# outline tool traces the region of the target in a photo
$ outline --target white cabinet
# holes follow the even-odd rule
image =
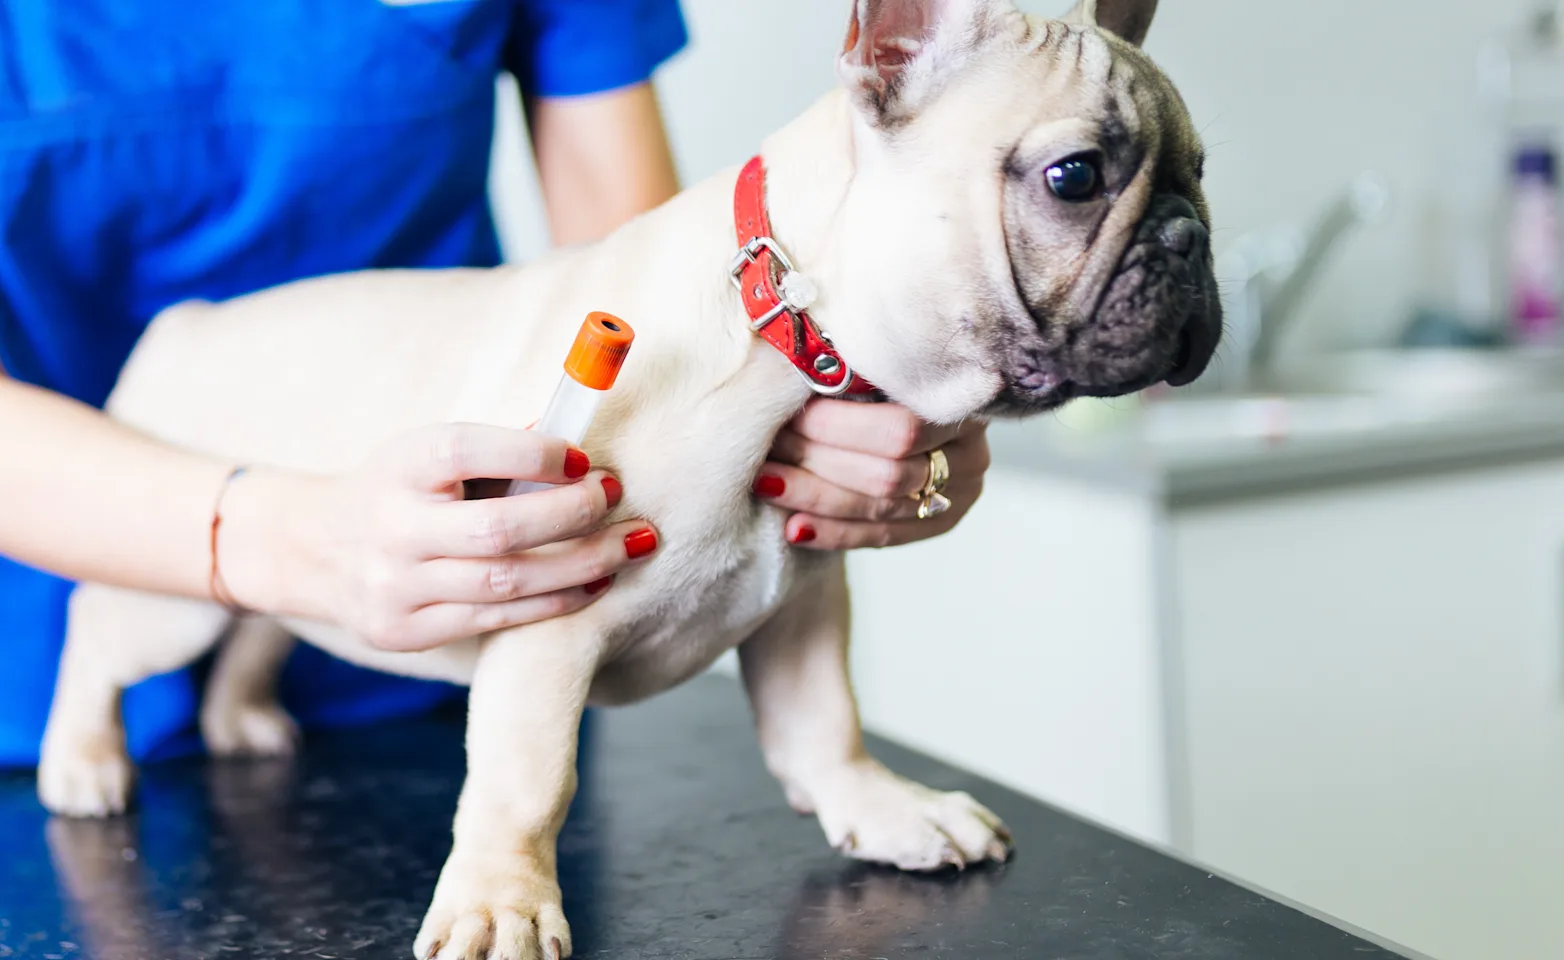
[[[920,545],[851,555],[849,570],[854,613],[853,670],[862,714],[869,729],[1145,839],[1168,840],[1168,783],[1157,637],[1158,594],[1153,554],[1157,514],[1150,498],[1040,473],[992,469],[981,501],[951,534]]]
[[[1346,488],[1284,499],[1256,500],[1174,515],[1171,539],[1176,631],[1166,639],[1179,689],[1173,721],[1174,757],[1183,782],[1174,806],[1176,845],[1214,866],[1442,960],[1564,957],[1564,925],[1556,920],[1564,891],[1564,463],[1542,464]]]
[[[932,544],[853,556],[854,668],[866,724],[872,729],[1151,842],[1166,843],[1217,869],[1440,960],[1564,958],[1564,925],[1554,920],[1564,900],[1564,459],[1451,471],[1169,509],[1151,488],[1139,492],[1041,471],[996,469],[983,502],[954,534]]]

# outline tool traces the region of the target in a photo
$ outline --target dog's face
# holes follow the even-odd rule
[[[1201,185],[1204,152],[1182,100],[1166,76],[1139,49],[1157,0],[1084,0],[1061,21],[1024,16],[1003,0],[858,0],[840,65],[855,111],[855,180],[842,210],[849,270],[871,278],[869,300],[854,306],[875,320],[848,324],[837,337],[846,356],[888,394],[933,421],[1025,414],[1055,408],[1075,396],[1119,396],[1162,381],[1184,384],[1201,374],[1215,350],[1222,325],[1209,244],[1209,217]]]

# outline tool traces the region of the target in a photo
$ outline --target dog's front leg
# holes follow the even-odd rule
[[[470,694],[467,733],[468,775],[457,807],[452,848],[414,948],[419,959],[491,958],[495,960],[557,960],[571,953],[570,932],[562,911],[556,868],[556,841],[576,787],[576,761],[579,724],[601,649],[598,640],[567,620],[541,623],[498,634],[488,640],[478,662]]]
[[[742,670],[768,768],[782,782],[791,805],[801,813],[815,812],[830,843],[844,854],[863,860],[893,864],[906,870],[930,870],[1008,858],[1010,837],[998,818],[967,794],[938,792],[893,774],[866,752],[848,671],[849,608],[844,561],[839,556],[809,577],[792,599],[764,628],[740,646]]]

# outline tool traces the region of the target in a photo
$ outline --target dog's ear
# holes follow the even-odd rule
[[[1074,8],[1062,18],[1066,22],[1093,25],[1109,31],[1136,46],[1141,46],[1144,42],[1152,22],[1157,6],[1157,0],[1078,0]]]
[[[861,108],[882,125],[891,125],[909,118],[939,90],[945,80],[968,63],[991,32],[999,15],[1016,12],[1008,0],[854,0],[853,11],[838,67],[841,78]]]

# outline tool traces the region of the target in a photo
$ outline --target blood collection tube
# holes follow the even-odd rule
[[[561,439],[578,446],[583,442],[602,399],[613,385],[634,340],[633,328],[617,317],[603,312],[593,312],[587,316],[567,357],[560,382],[542,418],[531,429]],[[546,488],[552,485],[540,482],[517,480],[510,485],[507,495],[516,495]]]

